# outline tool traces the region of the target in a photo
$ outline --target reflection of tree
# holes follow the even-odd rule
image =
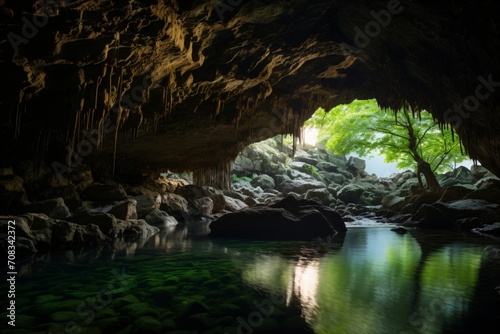
[[[384,229],[351,229],[342,248],[338,251],[327,253],[323,256],[310,259],[306,256],[299,258],[276,253],[257,256],[241,268],[244,281],[272,293],[280,292],[287,295],[289,304],[300,303],[303,315],[316,333],[400,333],[405,330],[409,333],[441,333],[467,309],[467,302],[476,283],[481,256],[478,250],[465,245],[459,245],[422,239],[418,242],[410,235],[401,236]]]

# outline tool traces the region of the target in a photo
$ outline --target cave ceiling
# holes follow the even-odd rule
[[[0,94],[2,157],[6,165],[29,157],[49,164],[53,161],[78,163],[81,157],[107,168],[116,163],[116,169],[157,170],[193,170],[214,167],[232,160],[245,145],[283,133],[299,134],[300,125],[319,107],[328,108],[357,99],[375,98],[383,108],[396,110],[406,105],[431,112],[439,123],[455,128],[470,156],[500,176],[499,93],[500,89],[499,42],[500,7],[498,1],[330,1],[323,0],[261,1],[257,0],[185,1],[160,0],[156,1],[63,0],[41,1],[0,0]]]

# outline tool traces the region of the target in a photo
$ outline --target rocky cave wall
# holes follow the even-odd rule
[[[0,138],[2,145],[2,165],[15,165],[24,159],[47,164],[64,173],[84,162],[106,173],[124,173],[131,170],[151,173],[160,170],[193,170],[199,183],[226,184],[230,162],[246,144],[282,133],[300,134],[300,126],[319,106],[328,108],[357,99],[376,98],[382,107],[395,110],[405,106],[430,111],[442,125],[454,127],[470,155],[500,177],[500,146],[499,117],[500,65],[498,61],[500,6],[497,1],[368,1],[297,0],[289,1],[174,1],[43,0],[33,1],[0,0]]]

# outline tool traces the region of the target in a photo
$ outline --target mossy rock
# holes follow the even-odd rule
[[[144,316],[153,316],[157,317],[159,312],[151,308],[149,304],[145,303],[134,303],[136,304],[131,304],[126,306],[122,308],[122,312],[123,312],[135,319],[137,319]]]
[[[85,301],[79,300],[64,300],[66,301],[61,301],[53,302],[42,305],[42,307],[38,309],[41,315],[50,315],[58,311],[76,310],[79,305],[83,303],[85,303]]]
[[[116,333],[119,334],[128,334],[132,333],[133,327],[133,325],[130,325],[118,332]]]
[[[156,318],[151,316],[144,316],[135,320],[133,333],[142,334],[156,334],[161,332],[162,325],[160,321]]]
[[[43,304],[55,302],[63,299],[63,297],[62,296],[48,295],[43,295],[36,297],[35,302],[35,303],[39,304]]]
[[[241,315],[242,311],[241,307],[235,304],[225,303],[224,303],[217,307],[216,312],[217,315],[224,316],[230,315],[231,316],[237,316]]]
[[[154,300],[157,301],[161,302],[166,300],[170,300],[177,292],[178,294],[178,288],[174,286],[164,286],[160,287],[156,287],[149,290]]]
[[[209,313],[200,313],[188,317],[187,322],[188,328],[195,329],[201,331],[203,331],[211,328],[214,326],[214,322],[212,318]]]
[[[169,332],[175,330],[177,327],[176,323],[172,320],[170,319],[166,319],[161,322],[162,330],[162,332]]]
[[[115,299],[115,303],[116,302],[119,304],[117,305],[125,306],[131,304],[140,303],[140,300],[134,295],[130,294],[123,297]]]
[[[175,276],[170,276],[163,281],[163,285],[174,285],[174,286],[180,283],[181,281],[179,277]]]
[[[91,324],[96,326],[105,332],[110,333],[116,333],[124,329],[130,325],[131,325],[131,319],[127,317],[111,317],[95,321]]]

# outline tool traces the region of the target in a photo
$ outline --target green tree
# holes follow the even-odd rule
[[[435,190],[440,188],[435,173],[452,169],[453,165],[467,159],[461,152],[459,141],[454,140],[453,135],[449,129],[440,129],[433,119],[430,113],[423,111],[417,115],[413,114],[410,107],[405,108],[396,113],[388,111],[380,110],[376,100],[355,100],[351,104],[338,106],[327,112],[322,109],[318,110],[311,119],[306,122],[306,126],[319,128],[319,141],[326,141],[327,149],[333,150],[338,154],[345,154],[356,153],[362,156],[367,157],[383,153],[387,162],[395,162],[400,169],[412,168],[416,170],[420,185],[424,188],[423,175],[428,189]]]

